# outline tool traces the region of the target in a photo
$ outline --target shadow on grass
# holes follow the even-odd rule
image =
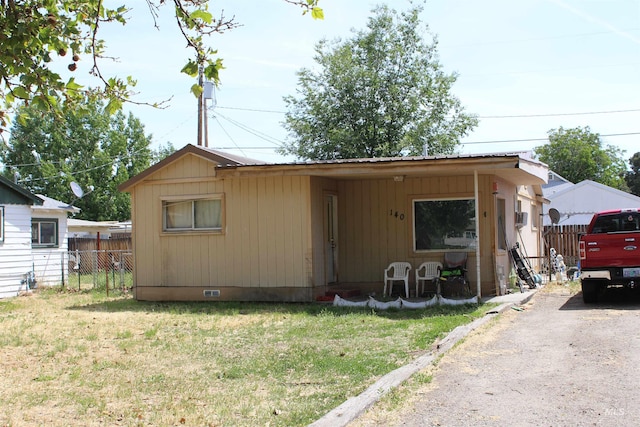
[[[329,303],[285,303],[253,302],[161,302],[137,301],[129,295],[112,296],[108,297],[104,294],[91,293],[97,301],[89,304],[75,305],[68,308],[70,310],[81,310],[97,312],[123,312],[164,313],[180,315],[252,315],[264,313],[302,314],[314,316],[322,316],[326,315],[341,316],[366,313],[380,317],[394,320],[419,319],[447,315],[470,315],[475,312],[481,307],[492,308],[493,304],[470,305],[450,305],[434,306],[422,309],[398,309],[378,310],[368,307],[336,307]]]

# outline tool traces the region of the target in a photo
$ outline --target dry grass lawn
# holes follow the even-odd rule
[[[121,425],[126,426],[206,426],[307,425],[351,396],[358,394],[380,377],[429,349],[434,340],[455,327],[482,315],[487,307],[457,307],[381,312],[364,309],[350,309],[314,304],[166,303],[136,302],[126,295],[108,297],[95,292],[68,293],[49,290],[0,302],[0,425],[15,426]]]

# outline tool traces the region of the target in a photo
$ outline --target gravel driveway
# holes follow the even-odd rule
[[[422,386],[400,407],[394,406],[392,411],[386,411],[383,405],[376,405],[349,427],[382,426],[639,426],[640,419],[640,300],[619,289],[608,291],[599,304],[583,305],[581,294],[571,296],[566,287],[555,287],[538,292],[522,311],[508,310],[491,323],[468,336],[461,344],[446,354],[434,369],[432,382]]]

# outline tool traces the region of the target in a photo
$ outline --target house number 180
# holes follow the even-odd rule
[[[404,220],[405,215],[403,214],[405,213],[398,213],[398,211],[393,212],[395,211],[392,210],[394,209],[390,210],[390,216],[393,216],[400,219],[400,220]]]

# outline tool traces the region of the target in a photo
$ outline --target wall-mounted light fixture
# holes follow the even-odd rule
[[[405,176],[403,175],[397,175],[393,177],[394,181],[397,182],[403,182],[405,178]]]

